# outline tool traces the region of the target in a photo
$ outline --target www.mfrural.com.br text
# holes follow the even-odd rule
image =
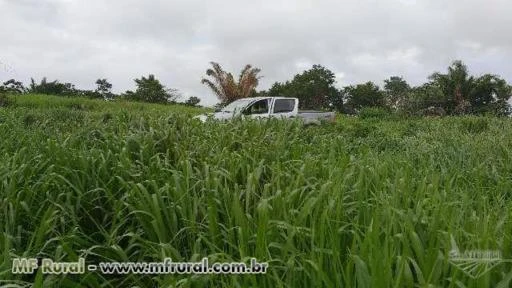
[[[198,262],[173,262],[171,258],[166,258],[161,262],[100,262],[97,264],[86,264],[85,258],[79,258],[77,262],[57,262],[47,258],[38,259],[36,258],[15,258],[12,262],[12,274],[31,274],[40,269],[43,274],[84,274],[87,272],[98,272],[104,274],[263,274],[267,273],[268,267],[268,263],[264,262],[258,262],[255,258],[251,258],[249,263],[239,262],[218,262],[210,263],[207,257]]]

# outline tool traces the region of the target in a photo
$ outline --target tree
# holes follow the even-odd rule
[[[448,72],[445,74],[435,72],[428,78],[441,89],[445,97],[446,102],[444,106],[448,113],[453,114],[464,114],[468,112],[471,104],[468,100],[474,86],[474,77],[469,75],[467,67],[465,64],[458,60],[459,61],[454,61],[450,67],[448,67]]]
[[[11,106],[14,102],[11,98],[10,99],[6,93],[5,89],[4,91],[1,85],[0,88],[0,107],[6,107]]]
[[[320,65],[313,65],[312,68],[294,76],[293,80],[282,83],[278,82],[274,83],[267,93],[271,96],[280,96],[295,97],[299,99],[299,104],[302,109],[324,109],[333,108],[341,111],[343,108],[343,99],[340,91],[338,91],[334,85],[335,81],[335,74],[328,69]]]
[[[61,83],[57,80],[49,82],[46,77],[43,77],[39,84],[32,77],[29,88],[24,90],[31,93],[44,94],[50,95],[65,96],[85,97],[92,98],[102,98],[106,99],[111,98],[115,95],[109,91],[112,86],[106,79],[99,79],[95,82],[98,84],[98,88],[94,91],[90,90],[82,90],[75,88],[75,85],[68,83]]]
[[[435,83],[429,82],[417,87],[411,88],[410,92],[403,105],[401,106],[400,111],[410,115],[431,115],[435,114],[440,116],[446,114],[445,106],[446,102],[446,98],[443,93],[442,89]]]
[[[407,82],[401,77],[393,76],[388,79],[384,80],[385,83],[384,88],[385,98],[385,102],[387,106],[393,109],[398,110],[404,106],[411,88]]]
[[[467,66],[460,61],[454,61],[448,69],[446,74],[436,72],[429,77],[432,83],[440,88],[444,96],[444,109],[450,114],[465,114],[470,113],[475,114],[490,113],[498,115],[508,114],[510,108],[507,100],[511,98],[512,90],[505,80],[496,75],[486,74],[480,77],[474,77],[469,74]]]
[[[258,68],[254,68],[249,64],[244,67],[239,76],[238,82],[236,82],[232,74],[225,71],[222,68],[217,62],[210,62],[213,68],[207,69],[206,74],[213,80],[203,78],[200,83],[207,85],[217,96],[221,102],[221,103],[226,104],[241,98],[251,97],[256,93],[255,89],[259,83],[260,76],[257,75],[262,71]]]
[[[286,83],[275,82],[268,91],[261,91],[261,94],[271,96],[285,96],[287,93],[288,95],[287,91],[291,85],[289,81],[285,82]]]
[[[20,94],[26,91],[25,86],[24,88],[23,83],[14,79],[11,79],[3,83],[3,85],[0,85],[0,91],[4,91],[5,93],[9,93]]]
[[[498,76],[489,74],[486,74],[475,79],[473,88],[468,98],[472,108],[472,113],[477,114],[491,113],[497,115],[507,115],[510,109],[508,102],[512,93],[512,87],[508,85],[506,81]]]
[[[168,103],[175,102],[179,95],[176,89],[168,89],[163,85],[160,82],[152,73],[147,78],[143,76],[141,79],[136,79],[134,80],[137,86],[136,92],[128,91],[124,95],[127,99],[152,103]]]
[[[187,105],[195,107],[196,106],[200,103],[201,100],[198,97],[192,96],[184,103]]]
[[[344,92],[345,96],[347,109],[353,112],[357,113],[361,108],[368,107],[385,107],[385,98],[384,93],[377,85],[372,82],[367,82],[367,83],[350,86],[344,88]]]
[[[112,84],[107,81],[107,79],[97,79],[97,81],[95,83],[97,86],[95,93],[97,95],[101,98],[108,99],[112,99],[114,94],[112,93],[111,92]]]
[[[30,86],[28,90],[30,93],[34,93],[52,95],[58,95],[71,96],[76,95],[77,90],[76,90],[74,85],[70,83],[61,83],[57,80],[51,81],[53,82],[48,82],[45,76],[38,85],[32,77]]]

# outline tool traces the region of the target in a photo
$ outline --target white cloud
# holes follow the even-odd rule
[[[27,82],[31,76],[37,79],[44,77],[75,83],[78,87],[91,88],[98,77],[108,77],[118,92],[133,88],[133,78],[153,73],[167,86],[180,89],[186,96],[196,95],[203,99],[205,104],[215,104],[215,97],[200,81],[212,60],[236,74],[248,63],[262,69],[261,88],[266,89],[275,81],[284,81],[314,64],[321,64],[336,73],[338,85],[347,85],[370,80],[378,83],[392,75],[401,75],[413,84],[420,84],[433,71],[444,71],[451,61],[461,58],[476,73],[490,72],[499,74],[512,82],[512,69],[508,64],[512,56],[511,21],[512,2],[504,0],[468,0],[464,1],[418,0],[349,0],[345,1],[327,0],[291,0],[259,1],[237,0],[211,1],[189,0],[178,1],[150,0],[146,1],[126,0],[0,0],[0,40],[0,80],[14,77]]]

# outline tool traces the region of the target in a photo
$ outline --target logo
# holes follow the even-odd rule
[[[449,253],[449,262],[471,278],[476,279],[484,275],[500,264],[508,262],[512,262],[512,259],[504,259],[500,251],[496,250],[467,250],[463,252],[460,251],[455,241],[452,236],[451,241],[452,250]]]

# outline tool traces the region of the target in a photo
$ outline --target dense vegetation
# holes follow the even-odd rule
[[[83,98],[108,100],[119,99],[141,102],[167,104],[176,104],[181,95],[177,89],[167,88],[152,74],[147,77],[142,76],[140,79],[134,79],[136,86],[136,91],[129,90],[119,95],[112,93],[112,89],[113,85],[106,79],[97,79],[95,83],[98,87],[94,90],[84,90],[76,88],[74,84],[68,83],[62,83],[58,80],[50,81],[45,77],[38,83],[32,78],[29,87],[25,87],[22,82],[11,79],[0,84],[0,96],[7,94],[21,95],[22,94],[40,94],[69,97],[79,97]],[[200,100],[198,97],[192,96],[182,103],[191,106],[198,106]]]
[[[448,262],[453,239],[461,249],[498,249],[507,258],[512,258],[511,184],[512,166],[512,124],[509,119],[470,116],[423,119],[404,119],[370,110],[359,117],[340,117],[336,124],[305,128],[295,122],[278,121],[260,122],[199,123],[190,116],[202,112],[196,108],[117,101],[110,102],[39,95],[10,96],[0,114],[0,280],[21,286],[35,282],[37,287],[128,287],[133,285],[147,287],[387,287],[509,287],[511,263],[503,263],[478,279],[473,279]],[[89,274],[72,276],[38,275],[11,275],[10,266],[13,257],[46,257],[61,261],[75,261],[81,255],[91,263],[102,261],[161,261],[165,256],[177,261],[196,261],[207,255],[212,261],[240,261],[253,257],[270,263],[269,273],[262,275],[162,275],[158,276]]]
[[[267,90],[256,90],[261,78],[260,69],[247,65],[241,70],[237,81],[232,73],[225,71],[219,63],[211,62],[212,67],[206,70],[206,78],[200,79],[217,97],[219,101],[218,106],[223,106],[237,99],[256,96],[278,96],[295,97],[299,99],[300,108],[307,109],[335,110],[341,113],[354,115],[364,113],[364,109],[379,110],[386,115],[397,114],[403,116],[483,115],[504,116],[512,112],[509,100],[512,95],[512,87],[501,76],[492,74],[472,75],[463,61],[454,61],[448,68],[446,73],[435,72],[430,75],[426,83],[412,87],[402,76],[392,76],[384,80],[383,89],[373,82],[369,82],[351,85],[341,88],[337,87],[335,73],[318,64],[296,75],[290,80],[283,82],[276,82]],[[0,85],[0,93],[5,92],[17,94],[32,93],[105,99],[122,99],[143,102],[169,104],[177,103],[181,95],[178,90],[165,87],[153,74],[133,80],[137,86],[135,91],[130,91],[117,95],[111,92],[112,86],[105,78],[96,80],[97,89],[93,91],[76,89],[72,83],[60,83],[57,79],[49,83],[44,77],[39,84],[32,80],[29,88],[25,88],[21,82],[11,79]],[[198,106],[200,99],[194,95],[182,102],[190,106]]]
[[[290,80],[283,83],[277,82],[267,91],[263,91],[258,94],[281,95],[299,98],[303,108],[322,109],[335,109],[341,112],[351,114],[358,114],[363,110],[369,108],[378,108],[390,114],[395,113],[405,115],[506,115],[511,113],[508,101],[512,95],[512,87],[498,75],[488,74],[477,76],[471,75],[467,66],[461,61],[454,61],[448,68],[446,73],[436,72],[429,76],[427,82],[413,88],[401,77],[395,75],[384,81],[383,89],[372,82],[350,85],[339,89],[335,87],[335,74],[321,65],[315,65],[310,69],[296,75]]]

